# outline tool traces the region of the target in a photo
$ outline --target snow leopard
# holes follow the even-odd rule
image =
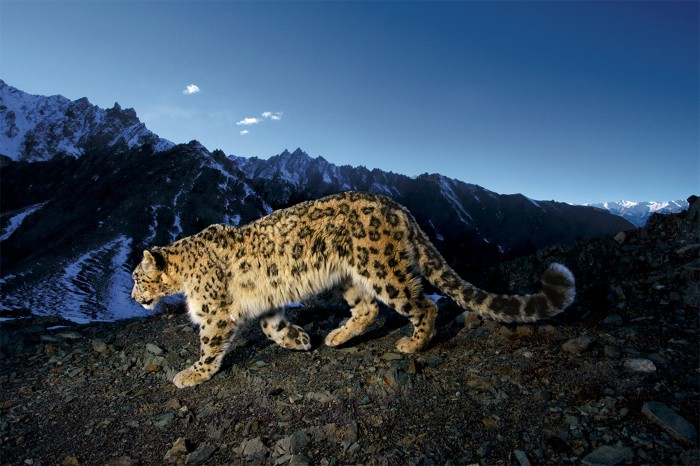
[[[503,322],[530,322],[560,313],[575,300],[575,282],[573,274],[564,265],[553,263],[542,275],[540,292],[527,295],[506,295],[489,293],[462,279],[447,263],[407,209],[388,197],[360,192],[345,192],[305,202],[279,210],[241,227],[215,224],[164,247],[156,247],[143,251],[143,258],[132,274],[134,284],[131,297],[150,310],[165,296],[181,292],[186,298],[189,317],[199,327],[200,355],[198,360],[175,376],[172,382],[179,388],[197,385],[210,379],[218,370],[237,327],[245,320],[258,318],[264,334],[282,347],[297,350],[310,350],[311,338],[302,328],[288,321],[283,310],[291,302],[301,302],[332,287],[339,287],[350,308],[351,317],[325,337],[325,345],[336,347],[363,333],[376,318],[380,302],[409,319],[413,333],[398,340],[396,347],[401,353],[413,353],[425,349],[433,335],[438,306],[424,294],[422,278],[450,297],[461,307]]]

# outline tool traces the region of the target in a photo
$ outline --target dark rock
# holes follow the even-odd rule
[[[171,424],[174,419],[175,416],[173,412],[169,412],[160,416],[156,419],[153,421],[153,425],[158,428],[161,429],[165,429],[167,426]]]
[[[256,438],[244,441],[240,446],[238,450],[243,456],[248,457],[259,456],[267,453],[268,449],[267,448],[262,441],[260,437],[256,437]]]
[[[190,441],[183,437],[179,437],[174,443],[172,447],[167,451],[162,460],[167,463],[179,463],[184,462],[186,455],[194,450],[194,445],[192,445]]]
[[[215,452],[216,452],[217,448],[211,445],[202,445],[193,452],[188,454],[185,460],[185,465],[198,465],[203,464],[208,461]]]
[[[93,339],[91,343],[94,350],[95,351],[99,353],[103,353],[107,350],[107,346],[102,340],[98,339]]]
[[[680,460],[683,465],[690,466],[696,466],[700,465],[700,450],[696,449],[691,449],[684,452],[680,455]]]
[[[477,454],[478,456],[483,458],[488,457],[491,455],[493,449],[490,443],[483,443],[477,450]]]
[[[161,356],[159,355],[163,354],[163,350],[155,344],[149,343],[146,346],[146,350],[150,353],[156,356]]]
[[[602,325],[607,326],[616,326],[621,324],[622,322],[622,317],[618,314],[613,314],[604,318],[601,322]]]
[[[515,457],[518,461],[521,466],[531,466],[531,464],[525,452],[524,452],[520,450],[514,450],[513,452]]]
[[[663,403],[651,401],[643,404],[642,412],[653,421],[659,425],[675,438],[684,443],[691,446],[696,446],[698,441],[697,429],[689,422]]]
[[[622,356],[622,352],[617,346],[611,345],[606,345],[604,348],[604,356],[610,359],[618,359]]]
[[[582,463],[589,466],[614,466],[623,462],[629,461],[633,459],[634,453],[632,449],[628,447],[609,446],[605,445],[600,447],[583,458]]]
[[[303,431],[298,431],[287,437],[283,438],[276,442],[274,449],[274,455],[281,455],[290,454],[293,455],[302,452],[304,447],[306,447],[311,441],[310,435]]]
[[[302,454],[296,454],[291,456],[288,463],[286,464],[289,466],[308,466],[313,463],[311,463],[310,459]]]
[[[580,337],[569,340],[562,345],[562,349],[567,352],[574,354],[578,354],[583,352],[590,348],[592,341],[589,337]]]

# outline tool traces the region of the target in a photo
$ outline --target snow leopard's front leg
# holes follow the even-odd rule
[[[238,322],[234,320],[224,311],[207,313],[206,318],[200,320],[200,358],[193,365],[177,374],[172,382],[179,388],[197,385],[210,379],[218,370],[237,326]],[[203,308],[207,309],[205,304]]]

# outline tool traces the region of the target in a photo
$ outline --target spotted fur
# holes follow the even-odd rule
[[[413,326],[413,334],[398,340],[397,347],[400,352],[411,353],[424,349],[433,335],[437,308],[422,292],[421,276],[450,296],[461,306],[502,321],[528,322],[558,314],[573,302],[575,294],[574,277],[564,265],[553,264],[542,276],[542,292],[525,296],[491,294],[477,288],[457,275],[423,233],[408,210],[386,197],[356,192],[348,192],[306,202],[271,214],[243,227],[213,225],[192,236],[184,238],[166,247],[144,251],[144,257],[133,273],[134,285],[132,297],[150,309],[164,296],[180,292],[185,294],[191,319],[200,326],[201,353],[199,360],[176,376],[173,383],[180,388],[198,384],[211,378],[217,370],[238,324],[245,319],[259,318],[265,335],[286,349],[309,350],[309,336],[299,327],[290,323],[284,316],[284,306],[293,301],[301,301],[333,286],[340,286],[351,309],[351,319],[327,335],[325,344],[337,346],[362,333],[377,316],[378,300],[409,319]]]

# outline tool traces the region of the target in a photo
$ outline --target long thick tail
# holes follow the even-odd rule
[[[570,270],[563,265],[554,263],[545,271],[541,279],[542,288],[540,292],[528,295],[504,295],[489,293],[463,280],[446,262],[421,230],[414,232],[414,237],[420,249],[419,262],[422,274],[428,281],[448,295],[461,307],[504,322],[530,322],[556,315],[571,305],[575,297],[575,279]]]

